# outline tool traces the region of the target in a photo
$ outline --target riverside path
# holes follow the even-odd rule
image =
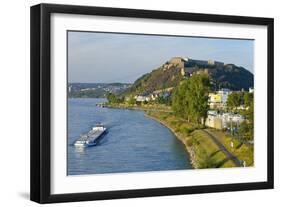
[[[232,160],[234,164],[238,167],[243,167],[243,164],[237,157],[227,150],[227,149],[219,140],[216,136],[217,135],[215,135],[207,129],[203,129],[204,132],[209,135],[209,136],[226,156],[227,156],[228,159]]]

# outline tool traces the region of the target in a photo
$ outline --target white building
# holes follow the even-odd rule
[[[218,114],[217,111],[210,111],[212,110],[208,111],[208,115],[205,123],[206,125],[206,126],[218,129],[223,129],[228,128],[231,124],[231,126],[235,127],[241,124],[245,119],[242,115],[238,114],[230,113],[226,113]]]
[[[134,97],[137,102],[139,102],[150,101],[150,97],[138,95],[139,96],[136,96]]]
[[[220,94],[221,98],[221,103],[225,105],[227,103],[228,95],[231,94],[231,90],[226,88],[223,88],[221,89],[216,93]]]
[[[228,125],[234,124],[232,125],[238,125],[242,123],[245,119],[242,115],[238,114],[228,113],[223,113],[221,116],[222,122],[222,127],[227,129]]]
[[[94,88],[85,88],[81,89],[81,91],[91,91],[96,89]]]

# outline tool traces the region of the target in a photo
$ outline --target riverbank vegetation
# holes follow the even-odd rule
[[[176,135],[178,139],[180,139],[185,146],[189,154],[190,159],[192,164],[194,168],[200,169],[209,168],[235,167],[234,163],[230,160],[228,160],[226,156],[219,148],[209,137],[203,130],[204,126],[202,125],[194,124],[184,119],[177,116],[173,113],[158,112],[154,111],[155,112],[148,112],[147,114],[149,117],[154,119],[161,123],[167,127]]]
[[[254,145],[246,142],[244,140],[240,140],[231,136],[227,134],[223,131],[214,129],[209,129],[218,139],[227,149],[230,152],[235,155],[238,159],[242,161],[242,160],[245,161],[246,166],[254,166]]]
[[[208,101],[211,88],[211,82],[207,73],[196,73],[187,79],[182,80],[180,84],[172,89],[170,96],[159,96],[154,99],[138,101],[136,97],[131,94],[126,97],[118,96],[109,92],[106,97],[108,101],[105,105],[107,107],[127,109],[140,110],[145,111],[147,116],[158,121],[170,129],[185,146],[188,152],[192,164],[194,168],[202,169],[207,168],[217,168],[236,167],[237,165],[228,156],[204,129],[206,129],[205,122],[208,115],[209,107]],[[234,133],[228,134],[226,131],[220,130],[209,129],[223,146],[245,166],[254,166],[253,152],[254,148],[252,143],[253,131],[253,94],[246,92],[234,92],[229,95],[226,110],[235,113],[239,113],[246,117],[244,122],[240,123],[240,128]],[[239,108],[243,104],[243,109]],[[144,96],[140,98],[146,98]]]
[[[107,107],[112,108],[130,109],[135,110],[154,111],[159,111],[172,112],[172,108],[169,103],[167,105],[168,99],[160,98],[160,97],[156,99],[153,101],[144,101],[142,102],[136,101],[134,97],[132,96],[130,96],[126,101],[124,97],[119,97],[112,93],[108,93],[106,96],[108,102],[103,104]]]
[[[103,106],[110,108],[125,109],[135,110],[152,111],[173,112],[171,107],[164,104],[131,104],[124,102],[126,103],[107,103]]]

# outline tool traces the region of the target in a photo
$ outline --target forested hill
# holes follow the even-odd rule
[[[239,67],[233,64],[226,64],[228,65],[224,65],[221,69],[220,67],[212,69],[209,70],[209,75],[216,85],[217,88],[228,88],[234,90],[239,90],[243,89],[248,90],[249,88],[254,86],[254,75],[243,67]]]
[[[166,69],[162,66],[157,69],[156,69],[149,73],[145,74],[136,80],[131,87],[127,89],[126,93],[135,94],[142,94],[144,95],[152,93],[154,91],[177,86],[182,79],[183,81],[183,76],[181,75],[180,68],[179,68],[175,66],[170,67],[172,68]]]
[[[237,66],[233,64],[217,65],[207,65],[209,64],[202,65],[194,63],[183,68],[180,64],[174,64],[168,61],[167,62],[151,72],[143,75],[134,82],[132,86],[127,89],[124,94],[139,94],[146,95],[152,93],[153,91],[165,89],[177,86],[181,81],[187,78],[193,73],[200,72],[198,71],[208,73],[212,83],[214,91],[220,88],[228,88],[232,90],[239,90],[243,89],[247,90],[251,87],[253,87],[253,74],[244,68]]]

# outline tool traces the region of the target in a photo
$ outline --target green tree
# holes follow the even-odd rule
[[[254,93],[251,93],[245,92],[243,98],[244,96],[244,105],[246,108],[246,109],[241,111],[241,113],[245,118],[246,120],[240,124],[238,132],[239,136],[243,139],[248,140],[253,140],[254,134]]]
[[[128,99],[128,104],[131,105],[135,105],[136,103],[136,101],[133,96],[130,96],[129,101]]]
[[[183,81],[175,90],[175,91],[172,95],[172,108],[176,114],[177,115],[184,118],[188,119],[188,102],[187,97],[188,87],[188,83],[187,81]]]
[[[250,107],[253,103],[253,93],[245,92],[244,95],[244,103],[245,107]]]
[[[188,120],[199,124],[203,118],[204,122],[205,121],[209,107],[208,104],[208,94],[210,90],[210,81],[208,75],[204,74],[195,74],[190,78],[182,82],[182,83],[176,90],[173,95],[172,100],[172,107],[175,112],[182,117]]]
[[[243,122],[239,125],[238,134],[241,139],[250,141],[253,140],[253,124],[249,123],[251,122],[245,121]]]
[[[188,101],[188,113],[190,114],[190,118],[195,122],[200,123],[202,118],[204,120],[203,124],[204,123],[207,116],[208,108],[209,110],[208,101],[209,97],[208,96],[210,89],[210,81],[208,75],[204,74],[196,74],[198,75],[194,75],[189,79],[187,99]]]
[[[111,93],[108,93],[106,96],[107,99],[109,103],[118,103],[118,99],[115,94]]]
[[[230,110],[235,108],[241,105],[242,97],[241,93],[239,92],[234,92],[228,95],[227,104],[227,108],[230,109]]]

